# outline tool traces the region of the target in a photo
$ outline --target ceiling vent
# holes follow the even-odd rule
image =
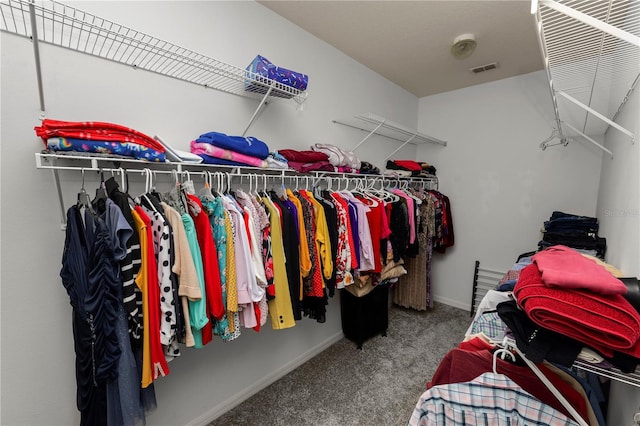
[[[475,74],[495,69],[499,66],[497,62],[493,62],[488,64],[472,68],[470,68],[470,71]]]

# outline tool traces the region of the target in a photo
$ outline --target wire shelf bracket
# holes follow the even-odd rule
[[[385,162],[404,147],[408,144],[416,144],[430,143],[443,146],[447,146],[447,142],[424,134],[387,119],[371,113],[357,114],[355,117],[361,125],[355,124],[346,120],[332,120],[332,122],[338,124],[366,132],[368,134],[350,150],[354,151],[357,149],[374,135],[381,136],[390,139],[402,142],[402,144],[391,153],[384,158],[383,162]]]
[[[28,38],[33,41],[41,109],[44,115],[45,107],[39,42],[64,48],[97,57],[201,86],[260,101],[243,134],[244,136],[262,108],[267,104],[267,100],[293,100],[301,106],[307,98],[307,93],[248,70],[234,66],[116,23],[53,0],[39,2],[23,0],[0,0],[0,31]]]

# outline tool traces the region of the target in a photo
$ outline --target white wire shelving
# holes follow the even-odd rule
[[[415,130],[393,121],[369,112],[354,116],[355,120],[332,120],[333,123],[339,124],[369,133],[350,150],[354,151],[367,141],[371,136],[376,135],[398,141],[403,142],[400,146],[387,156],[383,161],[384,162],[390,158],[407,144],[420,144],[429,143],[443,146],[447,146],[447,142],[419,132]]]
[[[554,134],[540,145],[543,150],[556,137],[565,145],[573,138],[582,138],[592,143],[613,157],[613,153],[596,140],[598,136],[603,136],[611,128],[623,133],[635,144],[636,134],[616,123],[616,119],[640,80],[640,0],[532,0],[532,11],[535,15],[541,49],[544,58],[555,115]]]
[[[40,94],[41,111],[46,111],[39,64],[40,60],[38,43],[44,43],[68,49],[126,65],[134,69],[141,69],[190,83],[244,97],[255,98],[261,101],[247,128],[250,126],[267,99],[291,99],[301,105],[306,99],[307,93],[245,69],[234,66],[97,16],[59,2],[48,0],[35,3],[25,0],[0,0],[0,30],[28,38],[33,41]]]
[[[66,211],[64,197],[64,189],[59,172],[71,172],[82,173],[84,183],[85,174],[106,173],[123,176],[149,173],[154,175],[171,175],[189,178],[199,176],[203,179],[211,173],[223,175],[229,185],[235,177],[241,184],[245,180],[260,178],[264,186],[268,180],[273,184],[295,183],[295,187],[313,188],[323,183],[329,189],[352,185],[358,185],[370,187],[377,185],[381,188],[386,185],[392,186],[425,185],[430,189],[438,186],[437,176],[421,177],[392,177],[388,176],[324,171],[314,171],[306,173],[299,173],[292,169],[261,168],[249,166],[227,166],[185,162],[152,162],[119,156],[79,153],[75,152],[55,153],[46,151],[35,153],[36,169],[51,170],[57,193],[61,218],[61,229],[66,227]]]

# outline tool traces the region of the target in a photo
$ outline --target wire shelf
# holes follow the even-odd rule
[[[37,39],[41,42],[69,49],[130,66],[135,69],[141,69],[205,87],[245,97],[261,99],[268,93],[271,98],[292,99],[300,104],[305,101],[307,93],[275,81],[245,69],[236,67],[157,38],[55,1],[32,3],[25,0],[0,0],[0,30],[33,39],[30,10],[34,10]]]
[[[640,79],[640,0],[539,0],[538,15],[541,43],[556,109],[556,119],[562,123],[561,133],[565,136],[578,135],[603,135],[612,126],[625,133],[634,141],[635,135],[613,123]]]
[[[614,380],[636,387],[640,387],[640,369],[637,369],[636,372],[630,373],[624,373],[615,368],[605,368],[579,360],[574,361],[574,367],[586,371]]]
[[[107,154],[102,155],[93,153],[73,152],[52,152],[44,150],[35,154],[36,169],[51,170],[56,187],[61,217],[61,228],[65,230],[66,222],[66,213],[63,194],[63,190],[58,171],[81,172],[84,179],[85,172],[106,172],[114,174],[147,173],[154,175],[182,175],[205,178],[211,174],[225,175],[227,179],[238,178],[256,179],[260,177],[265,186],[268,179],[279,181],[284,185],[285,181],[292,182],[302,182],[306,188],[318,186],[323,181],[330,189],[333,181],[339,184],[366,184],[368,188],[376,185],[395,184],[428,186],[429,190],[438,187],[438,180],[436,176],[426,177],[409,177],[391,178],[387,176],[323,171],[312,171],[305,173],[300,173],[292,169],[259,168],[250,166],[237,165],[231,166],[184,162],[152,162],[126,157]]]

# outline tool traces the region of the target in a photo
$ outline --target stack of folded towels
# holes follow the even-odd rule
[[[269,148],[266,143],[254,137],[231,136],[218,132],[208,132],[193,140],[190,145],[191,152],[203,158],[204,163],[210,164],[232,166],[249,166],[263,168],[269,168],[286,169],[288,166],[285,160],[276,153],[270,153]]]
[[[156,140],[136,130],[116,124],[105,122],[73,122],[45,119],[40,126],[35,127],[36,135],[42,139],[47,149],[58,152],[81,152],[122,156],[156,162],[165,162],[165,148]]]

